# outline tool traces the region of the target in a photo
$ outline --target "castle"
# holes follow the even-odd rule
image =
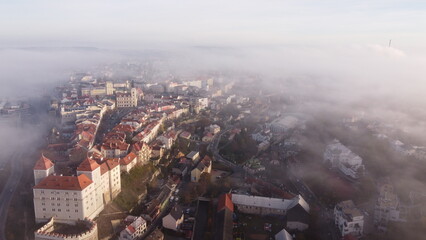
[[[52,161],[44,156],[42,156],[36,163],[34,169],[34,174],[35,186],[33,187],[34,201],[34,205],[36,222],[45,222],[52,218],[59,222],[70,223],[85,219],[93,219],[103,210],[105,205],[117,196],[121,190],[120,165],[119,160],[106,160],[99,164],[98,162],[88,157],[77,167],[77,174],[73,176],[64,176],[55,174],[54,165]]]

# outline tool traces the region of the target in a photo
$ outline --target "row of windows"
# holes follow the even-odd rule
[[[54,208],[53,207],[51,211],[55,212],[57,210]],[[59,212],[63,211],[61,209],[57,209],[58,213]],[[46,208],[42,208],[42,211],[46,211]],[[70,209],[66,209],[66,212],[70,212]],[[75,212],[77,213],[78,211],[76,208]]]
[[[59,203],[57,203],[56,206],[61,206],[61,204]],[[51,206],[55,206],[55,203],[51,203]],[[41,205],[44,206],[45,206],[45,204],[43,201]],[[75,205],[75,207],[78,207],[78,203],[73,205]],[[71,205],[67,203],[66,206],[67,206]]]
[[[53,194],[57,194],[58,195],[62,193],[59,192],[52,191],[49,193]],[[40,191],[41,194],[45,194],[45,191],[43,190]],[[65,192],[65,195],[69,195],[69,192]],[[73,195],[77,195],[77,192],[73,192]]]
[[[54,198],[56,197],[44,198],[46,197],[41,197],[41,200],[56,200],[60,201],[61,199],[60,197]],[[64,200],[68,201],[73,200],[70,198],[64,198]],[[73,199],[74,201],[78,201],[78,199],[76,198]]]

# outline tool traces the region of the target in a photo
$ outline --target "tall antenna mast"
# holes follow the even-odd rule
[[[391,46],[392,38],[391,40],[390,38],[389,43],[389,49]]]

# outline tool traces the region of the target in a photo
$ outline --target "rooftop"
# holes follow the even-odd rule
[[[222,194],[219,198],[217,207],[217,211],[219,212],[224,209],[226,208],[232,212],[234,211],[234,206],[231,199],[231,194]]]
[[[123,165],[127,165],[129,164],[137,157],[135,153],[131,152],[129,154],[120,160],[120,164]]]
[[[34,170],[46,170],[54,166],[53,162],[49,159],[42,155],[38,161],[36,163],[34,167]]]
[[[231,198],[233,203],[242,205],[259,207],[264,208],[269,208],[276,209],[287,210],[297,205],[301,205],[309,213],[309,206],[301,196],[297,196],[292,199],[287,199],[273,198],[257,196],[250,195],[232,194]]]
[[[86,174],[82,174],[78,176],[59,176],[51,175],[45,178],[39,183],[35,186],[34,185],[34,189],[46,189],[67,190],[75,190],[80,191],[84,189],[94,182],[85,175]]]
[[[363,216],[361,212],[355,205],[352,200],[346,200],[348,201],[344,201],[337,204],[336,207],[346,215],[350,217],[350,218],[359,217]]]
[[[96,169],[100,166],[96,161],[90,158],[87,158],[78,166],[77,171],[92,171]]]

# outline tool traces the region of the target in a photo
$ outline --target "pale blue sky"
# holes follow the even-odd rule
[[[2,0],[0,4],[0,44],[4,46],[65,45],[78,45],[125,48],[139,48],[168,45],[173,46],[190,45],[247,46],[259,45],[304,44],[330,45],[335,44],[343,45],[360,44],[386,44],[390,38],[395,44],[405,49],[422,48],[426,38],[426,1],[394,0],[360,0],[356,1],[334,0],[300,0],[296,1],[274,0],[252,1],[248,0],[188,1],[166,0],[145,1],[141,0],[129,1],[106,0],[102,1],[64,0],[13,0],[8,1]]]

